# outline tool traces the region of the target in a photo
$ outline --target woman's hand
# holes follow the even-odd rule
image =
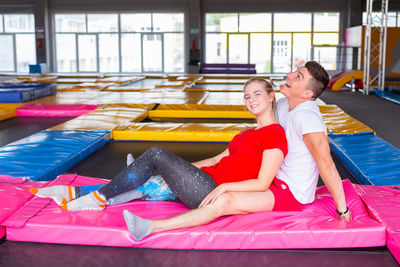
[[[218,186],[205,197],[200,204],[199,207],[200,208],[208,205],[214,203],[217,198],[226,191],[225,188],[224,184],[222,184]]]

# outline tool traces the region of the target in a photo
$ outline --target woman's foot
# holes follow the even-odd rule
[[[60,186],[55,186],[39,188],[30,188],[29,191],[39,197],[44,198],[51,198],[60,206],[76,198],[75,193],[75,187],[71,186],[59,185]]]
[[[135,215],[127,210],[124,210],[123,213],[125,221],[130,232],[136,241],[139,241],[146,237],[150,234],[151,228],[151,221],[147,219],[145,219]]]
[[[83,196],[67,203],[66,203],[60,207],[63,209],[72,211],[81,210],[100,210],[104,209],[106,201],[104,197],[96,191],[93,192],[89,194]]]

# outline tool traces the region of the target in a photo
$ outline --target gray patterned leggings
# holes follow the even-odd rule
[[[137,188],[146,182],[155,171],[163,177],[166,182],[179,199],[188,207],[192,209],[197,208],[205,196],[218,186],[213,178],[203,171],[185,160],[162,148],[154,146],[149,149],[140,156],[131,164],[124,169],[107,184],[102,187],[98,190],[107,200],[113,197]]]

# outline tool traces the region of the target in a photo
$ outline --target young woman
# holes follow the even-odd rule
[[[233,191],[246,192],[264,192],[268,190],[273,201],[269,207],[262,207],[262,210],[270,210],[295,209],[300,206],[284,182],[279,180],[275,176],[287,152],[287,143],[284,131],[276,121],[275,112],[275,96],[271,85],[263,79],[253,78],[246,83],[244,89],[244,97],[246,106],[251,113],[255,115],[257,123],[256,128],[243,131],[234,137],[227,149],[217,156],[201,161],[192,164],[184,160],[160,147],[152,147],[140,156],[116,176],[111,182],[88,194],[79,187],[62,186],[39,189],[36,195],[56,199],[64,199],[62,208],[69,210],[96,209],[103,209],[106,201],[113,197],[134,189],[145,183],[156,169],[178,198],[188,207],[192,209],[205,207],[215,203],[222,194]],[[133,235],[138,240],[154,232],[188,226],[191,225],[171,225],[172,228],[151,227],[152,222],[135,216],[127,211],[123,211],[129,228]],[[206,222],[214,219],[215,215],[210,216],[206,214]],[[81,197],[81,193],[87,194]],[[288,205],[282,205],[289,201]]]

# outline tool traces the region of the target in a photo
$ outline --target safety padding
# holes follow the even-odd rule
[[[375,93],[376,95],[384,99],[395,103],[400,104],[400,94],[397,94],[393,92],[388,91],[384,91],[377,89],[376,88]]]
[[[397,263],[400,263],[400,233],[398,232],[396,233],[392,233],[388,235],[387,239],[387,246],[390,251],[397,261]]]
[[[365,135],[350,135],[352,136],[334,135],[330,136],[330,144],[333,151],[361,184],[370,184],[379,186],[400,184],[400,150],[385,141],[377,136],[372,134],[367,134]]]
[[[227,78],[229,79],[203,79],[196,81],[196,84],[231,84],[235,84],[244,85],[247,81],[247,79],[231,79]]]
[[[265,79],[269,79],[272,77],[268,75],[252,75],[234,74],[227,74],[223,75],[219,74],[202,74],[200,75],[204,78],[202,79],[238,79],[247,80],[255,77]]]
[[[39,104],[93,104],[97,105],[102,104],[133,104],[131,103],[140,104],[151,104],[155,103],[170,104],[178,104],[193,103],[197,104],[202,102],[208,93],[200,92],[185,92],[182,90],[160,88],[155,91],[139,92],[116,92],[92,90],[87,90],[75,92],[72,91],[60,92],[55,95],[49,96],[44,98],[38,99],[30,103]],[[243,100],[243,93],[242,95],[241,100]]]
[[[57,91],[81,91],[83,92],[87,90],[103,90],[110,86],[116,85],[112,83],[80,83],[78,84],[58,84],[57,87]]]
[[[114,76],[103,78],[96,80],[96,82],[101,83],[109,83],[122,84],[126,84],[131,83],[145,79],[145,76],[139,75],[135,76]]]
[[[157,201],[135,201],[126,204],[107,206],[103,211],[66,211],[61,209],[52,200],[31,218],[21,217],[23,223],[18,224],[18,219],[16,215],[5,222],[8,240],[19,241],[69,244],[172,249],[283,249],[318,248],[371,247],[382,246],[386,245],[386,227],[369,217],[362,202],[349,181],[344,181],[344,187],[346,199],[354,219],[348,223],[336,219],[335,203],[325,187],[317,189],[316,202],[303,206],[300,211],[284,212],[261,212],[244,215],[225,216],[206,225],[163,232],[153,234],[139,242],[135,241],[130,234],[123,219],[122,211],[126,209],[142,217],[152,219],[162,219],[188,210],[182,203]],[[86,178],[78,176],[70,185],[87,185]],[[29,209],[39,210],[37,206],[28,204],[22,208],[27,211],[21,214],[29,214]],[[103,179],[96,183],[104,183]],[[35,204],[35,198],[30,201]]]
[[[148,117],[148,109],[154,105],[132,104],[110,104],[108,105],[101,105],[96,109],[86,114],[51,128],[48,130],[87,130],[104,129],[111,130],[115,127],[119,125],[134,122],[139,122]]]
[[[342,88],[348,83],[352,81],[354,81],[357,83],[357,87],[359,87],[358,85],[361,80],[361,84],[362,82],[364,74],[363,70],[347,70],[337,74],[332,77],[331,78],[327,88],[329,88],[334,91],[338,91]]]
[[[20,105],[21,106],[25,104],[4,103],[2,104],[0,104],[0,121],[8,119],[16,116],[16,107],[17,109]]]
[[[133,124],[115,127],[112,131],[112,139],[117,140],[153,141],[179,141],[186,142],[184,141],[203,142],[230,142],[234,136],[240,132],[249,128],[253,128],[257,125],[242,123],[243,124],[221,123],[135,123]]]
[[[23,179],[15,178],[11,178],[4,176],[0,176],[0,225],[3,225],[4,222],[28,201],[33,198],[34,195],[29,193],[29,188],[34,187],[38,188],[49,185],[49,181],[28,181]]]
[[[77,117],[85,114],[97,108],[98,105],[73,104],[26,104],[16,109],[17,116],[32,117]]]
[[[6,232],[5,227],[0,225],[0,240],[5,237]]]
[[[327,127],[327,131],[329,135],[352,134],[359,134],[374,133],[374,131],[366,125],[359,121],[355,119],[343,111],[342,109],[335,105],[320,105],[319,108],[321,112],[324,121]]]
[[[154,120],[166,118],[230,118],[251,119],[256,117],[248,111],[245,106],[237,105],[211,105],[189,104],[161,104],[154,110],[149,110],[149,118]]]
[[[110,141],[110,132],[105,130],[91,131],[43,131],[9,144],[0,148],[0,175],[9,175],[13,177],[27,177],[32,180],[52,180],[58,175],[68,170],[87,157],[92,153]]]
[[[400,186],[381,186],[361,185],[357,185],[354,187],[366,205],[371,216],[384,225],[387,229],[387,246],[398,262],[400,262]]]
[[[48,79],[50,80],[43,79],[38,81],[38,82],[47,83],[66,84],[71,84],[90,83],[94,83],[98,80],[95,78],[60,78],[56,77],[58,78]],[[35,82],[35,80],[34,79],[30,79],[26,80],[26,79],[23,81],[28,82]]]
[[[18,103],[25,102],[46,96],[56,94],[56,84],[45,84],[41,83],[41,84],[32,85],[28,86],[19,84],[9,85],[2,85],[0,89],[0,103]]]

